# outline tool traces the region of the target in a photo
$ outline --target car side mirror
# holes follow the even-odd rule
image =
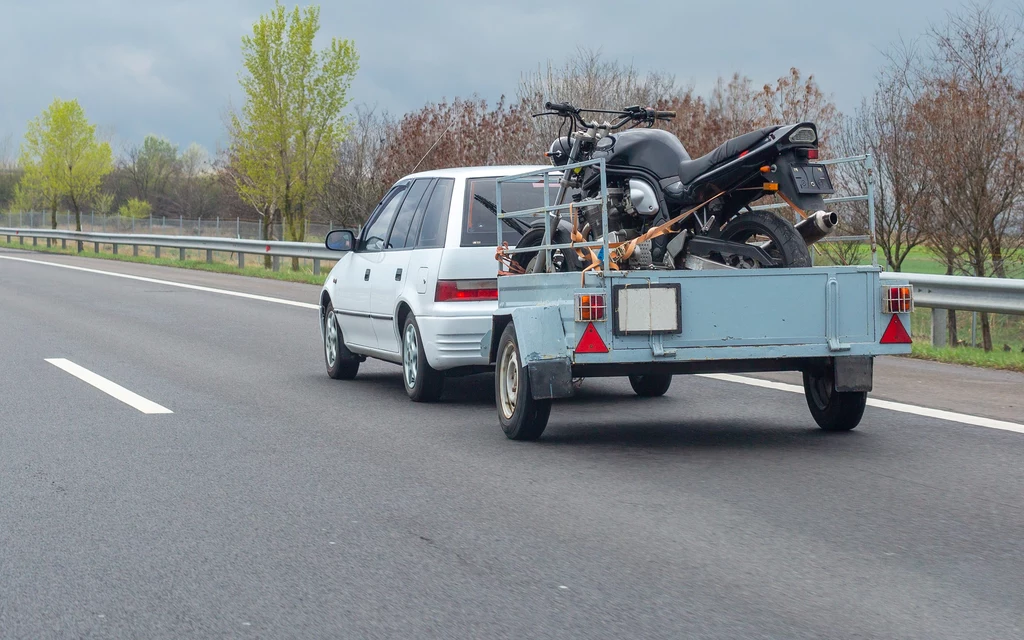
[[[354,249],[355,243],[355,237],[352,231],[344,229],[338,229],[329,232],[325,240],[325,245],[329,250],[338,251],[350,251]]]

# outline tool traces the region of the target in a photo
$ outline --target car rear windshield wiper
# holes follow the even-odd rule
[[[514,218],[504,218],[503,221],[515,230],[521,234],[525,234],[532,227],[522,221]],[[497,205],[480,194],[474,194],[474,199],[482,204],[486,208],[497,216]],[[503,214],[507,212],[502,211]]]

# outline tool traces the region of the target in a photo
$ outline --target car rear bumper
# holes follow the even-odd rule
[[[481,343],[484,337],[491,329],[492,315],[480,316],[443,317],[435,316],[417,316],[416,320],[422,334],[424,350],[430,365],[435,369],[444,370],[465,366],[488,365],[488,359],[481,351]]]

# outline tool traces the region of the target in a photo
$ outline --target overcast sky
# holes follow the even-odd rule
[[[655,0],[517,2],[384,0],[323,1],[321,37],[354,38],[362,63],[352,89],[353,104],[365,103],[398,114],[428,102],[475,93],[490,100],[514,92],[520,75],[549,59],[561,61],[581,47],[599,48],[604,56],[646,70],[666,71],[705,94],[716,78],[737,71],[762,84],[783,75],[792,65],[814,75],[843,111],[853,110],[871,89],[885,49],[898,38],[914,38],[962,4],[961,0],[877,0],[802,2]],[[89,117],[114,141],[116,151],[152,132],[185,147],[195,140],[212,151],[224,143],[223,113],[229,103],[239,104],[240,39],[257,17],[274,5],[267,0],[0,0],[0,144],[8,133],[19,143],[27,121],[40,113],[55,97],[79,99]],[[996,0],[997,5],[1019,4],[1021,0]]]

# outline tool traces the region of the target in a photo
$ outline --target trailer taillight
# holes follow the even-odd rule
[[[807,149],[807,158],[810,160],[817,160],[819,157],[819,153],[818,149]]]
[[[901,286],[883,287],[883,309],[884,313],[892,314],[901,313],[910,313],[913,309],[913,288],[909,285]]]
[[[606,314],[605,296],[602,294],[589,294],[577,293],[575,296],[575,320],[578,322],[601,321],[605,320]]]
[[[496,280],[438,280],[435,291],[435,302],[454,301],[464,301],[497,300],[498,296],[497,284]]]

